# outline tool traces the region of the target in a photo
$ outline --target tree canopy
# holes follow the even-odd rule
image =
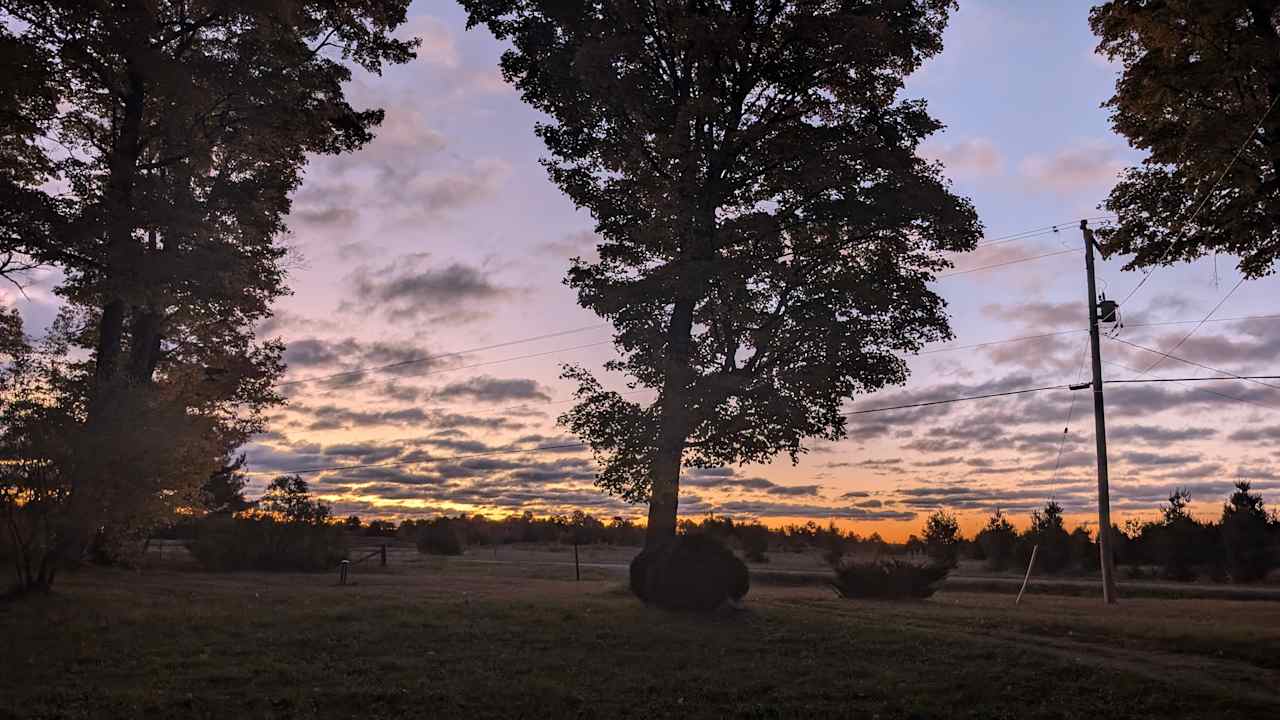
[[[30,69],[18,79],[0,79],[22,93],[20,100],[0,99],[5,127],[0,143],[0,200],[14,199],[15,207],[0,211],[0,250],[60,267],[65,279],[58,291],[67,301],[58,333],[70,355],[57,374],[29,373],[63,407],[64,452],[43,460],[59,465],[63,507],[51,526],[58,554],[75,554],[87,531],[108,522],[135,525],[178,501],[197,505],[201,480],[219,469],[228,453],[262,428],[265,410],[281,400],[272,385],[283,369],[279,342],[258,342],[253,329],[285,292],[285,219],[309,155],[349,152],[369,141],[383,111],[351,107],[342,88],[357,67],[371,72],[412,59],[415,41],[395,39],[390,33],[405,20],[408,0],[267,0],[127,0],[112,3],[59,0],[0,0],[0,58],[7,68]],[[3,429],[9,435],[36,430],[31,413]]]
[[[576,260],[566,277],[582,305],[612,322],[621,359],[608,366],[660,394],[652,405],[630,401],[578,367],[565,374],[579,383],[578,403],[563,420],[590,443],[602,466],[598,484],[633,501],[651,500],[650,534],[664,537],[674,533],[679,467],[766,461],[782,451],[796,458],[809,438],[839,439],[844,433],[843,403],[852,396],[906,380],[903,354],[950,335],[943,301],[927,285],[948,262],[943,252],[972,249],[981,229],[971,205],[951,192],[939,168],[916,155],[920,141],[940,128],[921,101],[898,99],[905,77],[938,51],[951,0],[817,2],[813,0],[574,0],[463,0],[472,25],[484,24],[512,47],[502,56],[503,73],[548,120],[536,128],[550,155],[544,161],[552,180],[596,221],[599,261]]]
[[[1114,129],[1148,155],[1140,166],[1128,169],[1113,189],[1104,206],[1119,215],[1115,226],[1098,231],[1113,252],[1134,253],[1130,268],[1192,260],[1217,251],[1240,256],[1240,270],[1249,278],[1271,274],[1280,253],[1280,107],[1280,0],[1114,0],[1094,7],[1090,18],[1100,52],[1123,68],[1108,106]]]

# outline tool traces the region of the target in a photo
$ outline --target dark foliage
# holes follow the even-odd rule
[[[311,524],[322,524],[327,523],[331,515],[330,507],[310,497],[308,484],[299,475],[277,476],[268,487],[266,492],[256,503],[258,513],[269,515],[288,523]]]
[[[544,162],[554,183],[597,221],[598,261],[576,260],[566,279],[582,306],[611,321],[621,357],[608,366],[661,393],[654,404],[637,403],[605,389],[584,367],[566,368],[565,377],[578,383],[577,404],[561,420],[589,443],[601,466],[598,485],[632,502],[650,502],[649,538],[656,543],[676,535],[680,468],[766,461],[783,452],[796,461],[810,438],[839,439],[845,435],[844,404],[849,397],[903,382],[908,369],[902,355],[950,334],[943,303],[928,283],[949,262],[944,252],[971,249],[982,231],[970,203],[953,195],[938,166],[920,159],[918,145],[941,127],[920,101],[898,100],[905,77],[938,51],[952,2],[930,0],[866,3],[764,2],[760,0],[653,4],[616,0],[462,0],[472,25],[486,25],[505,46],[503,73],[545,120],[536,130],[550,153]]]
[[[465,529],[446,518],[440,518],[419,525],[416,537],[416,544],[420,553],[427,554],[456,556],[464,553],[464,545],[461,533]]]
[[[749,592],[749,577],[746,565],[723,544],[708,534],[679,535],[672,540],[641,552],[632,562],[630,573],[632,591],[643,601],[666,609],[709,612],[722,606],[727,601],[739,602]]]
[[[1194,580],[1199,574],[1197,568],[1210,563],[1215,559],[1213,549],[1213,530],[1191,517],[1187,508],[1191,499],[1190,492],[1179,488],[1169,498],[1169,504],[1161,507],[1163,522],[1150,524],[1144,528],[1142,538],[1149,546],[1152,557],[1161,567],[1161,573],[1165,579],[1180,581]]]
[[[1122,68],[1113,95],[1107,102],[1113,128],[1143,153],[1142,163],[1125,171],[1112,189],[1104,207],[1117,215],[1115,224],[1099,233],[1113,251],[1133,256],[1129,268],[1171,264],[1218,253],[1239,257],[1239,271],[1252,278],[1272,274],[1280,253],[1277,217],[1280,213],[1280,154],[1276,146],[1280,123],[1280,4],[1273,0],[1110,0],[1091,9],[1090,23],[1099,40],[1098,52]]]
[[[1235,483],[1235,490],[1224,505],[1221,523],[1221,537],[1226,572],[1234,582],[1250,582],[1264,578],[1277,562],[1269,543],[1269,520],[1264,509],[1262,497],[1252,492],[1250,483],[1245,481]]]
[[[247,510],[250,506],[244,495],[244,489],[248,480],[247,475],[242,471],[246,460],[244,453],[233,458],[229,457],[222,463],[222,467],[213,473],[200,489],[200,503],[204,511],[211,514],[233,514]]]
[[[1071,564],[1083,570],[1090,571],[1100,570],[1101,564],[1101,557],[1099,548],[1097,543],[1087,529],[1082,526],[1078,526],[1071,533],[1069,537],[1070,559]]]
[[[770,535],[768,528],[756,523],[748,525],[740,525],[738,529],[738,535],[740,539],[743,553],[746,560],[753,563],[766,563],[770,561],[766,553],[768,552]]]
[[[982,557],[988,569],[998,571],[1006,570],[1013,565],[1018,541],[1017,531],[1001,511],[997,508],[989,519],[987,525],[975,536],[975,543],[981,551]]]
[[[934,564],[942,565],[949,568],[954,568],[958,563],[961,539],[958,521],[954,514],[949,513],[944,510],[938,510],[931,514],[926,521],[924,540],[927,555]]]
[[[345,535],[340,526],[324,523],[288,522],[267,516],[236,518],[225,516],[212,516],[196,523],[194,538],[186,544],[193,557],[206,569],[222,571],[324,571],[333,569],[347,554]]]
[[[1029,530],[1021,537],[1018,548],[1019,564],[1024,567],[1029,562],[1033,547],[1039,546],[1036,556],[1036,571],[1052,574],[1060,572],[1069,567],[1071,560],[1071,548],[1070,537],[1064,526],[1063,509],[1056,501],[1050,500],[1043,508],[1033,513]]]
[[[842,597],[850,598],[899,599],[923,599],[932,596],[941,582],[950,573],[947,566],[935,564],[923,564],[894,560],[888,561],[843,563],[835,568],[833,586]]]

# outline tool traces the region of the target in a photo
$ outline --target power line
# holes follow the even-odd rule
[[[1166,351],[1171,353],[1179,348],[1199,330],[1227,301],[1243,284],[1245,279],[1242,277],[1232,289],[1226,293],[1212,309],[1188,332],[1176,343]],[[1147,368],[1148,372],[1152,370],[1170,356],[1165,355],[1154,362]]]
[[[1134,324],[1126,323],[1123,324],[1124,328],[1143,328],[1180,325],[1231,322],[1254,320],[1269,320],[1280,319],[1280,315],[1255,315],[1251,316],[1241,316],[1226,318],[1192,320],[1166,321]]]
[[[1063,432],[1057,453],[1051,487],[1055,495],[1059,478],[1062,457],[1069,432],[1070,424],[1074,414],[1074,408],[1076,404],[1077,395],[1073,391]],[[1086,342],[1077,371],[1073,378],[1078,377],[1083,374],[1084,364],[1089,355],[1090,345]]]
[[[440,360],[444,358],[453,357],[506,347],[579,333],[608,326],[607,322],[588,326],[512,340],[499,343],[440,354],[419,356],[388,364],[357,368],[333,373],[277,382],[273,387],[283,387],[361,375],[369,373]],[[977,245],[976,248],[987,247],[1054,232],[1069,223],[1057,224],[997,237]],[[977,271],[987,268],[975,268],[954,273],[947,273],[940,277]],[[1108,216],[1098,216],[1091,219],[1100,219]],[[1039,258],[1026,258],[1030,260]]]
[[[936,279],[942,279],[955,276],[979,272],[985,270],[1003,267],[1026,262],[1078,252],[1072,248],[1067,250],[1057,251],[994,264],[939,274]]]
[[[487,361],[423,372],[396,374],[394,378],[413,377],[422,377],[467,369],[490,366],[520,360],[530,359],[560,354],[567,352],[612,344],[613,340],[608,340],[568,347]],[[369,381],[349,384],[334,388],[344,390],[378,384],[388,381],[392,378],[385,378]],[[362,371],[354,371],[350,374],[362,374]]]
[[[974,248],[978,249],[1023,240],[1042,235],[1059,233],[1061,229],[1068,227],[1079,220],[1069,220],[1057,224],[988,239],[979,243]],[[1105,220],[1115,216],[1110,214],[1085,218],[1085,220]]]
[[[587,443],[578,442],[556,445],[539,446],[530,448],[515,448],[501,449],[436,458],[429,458],[390,462],[303,468],[273,471],[255,471],[255,474],[297,474],[391,467],[440,463],[489,456],[586,447]]]
[[[575,398],[552,400],[538,402],[524,403],[516,405],[476,410],[467,409],[467,414],[473,416],[484,416],[501,413],[509,413],[541,407],[556,405],[563,405],[576,402]],[[457,411],[457,405],[420,408],[411,408],[426,413]],[[643,388],[636,390],[615,393],[620,396],[628,396],[659,391],[653,388]]]
[[[1087,332],[1087,329],[1072,329],[1010,338],[960,346],[954,346],[917,352],[916,355],[924,355],[979,348],[1029,340],[1040,339]]]
[[[1199,377],[1158,378],[1117,379],[1104,381],[1107,384],[1118,383],[1122,384],[1131,383],[1137,384],[1175,382],[1175,383],[1188,382],[1234,381],[1245,380],[1280,380],[1280,375],[1252,375],[1250,376]]]
[[[1214,193],[1248,146],[1253,140],[1269,115],[1280,101],[1280,95],[1276,96],[1257,123],[1249,135],[1240,146],[1231,160],[1220,174],[1203,199],[1187,219],[1181,222],[1177,235],[1181,233],[1195,218],[1201,211],[1212,197]],[[1175,244],[1171,241],[1159,258],[1119,304],[1123,306],[1141,289],[1172,250]]]
[[[398,374],[389,378],[345,385],[338,389],[356,388],[407,377],[421,377],[551,355],[610,344],[612,340],[586,344],[527,354],[419,373]],[[1018,342],[1056,337],[1086,332],[1084,328],[1063,330],[987,341],[966,345],[944,347],[921,351],[915,355],[927,355],[989,347]],[[1209,322],[1229,322],[1249,320],[1269,320],[1280,319],[1280,315],[1259,315],[1219,319],[1174,321],[1128,325],[1127,328],[1141,328]],[[411,360],[389,366],[375,366],[280,383],[284,386],[360,375],[392,367],[407,365]],[[461,355],[486,349],[513,345],[534,340],[565,335],[583,331],[588,328],[583,328],[513,341],[475,349],[459,351],[430,358]],[[573,401],[566,400],[541,403],[529,403],[486,411],[485,413],[498,412],[554,404],[561,404]],[[445,407],[424,408],[425,411],[450,409]],[[627,395],[636,393],[621,393]]]
[[[1087,332],[1085,328],[1079,328],[987,341],[967,345],[953,346],[921,351],[916,355],[926,355],[996,346],[1018,342],[1056,337]],[[485,415],[512,412],[547,406],[573,403],[574,399],[566,399],[531,402],[468,412],[475,415]],[[506,358],[453,368],[443,369],[433,372],[446,372],[529,358],[529,354],[510,358]],[[1209,322],[1226,322],[1246,320],[1280,319],[1280,314],[1216,319]],[[1125,326],[1142,328],[1167,325],[1190,324],[1200,322],[1196,320],[1187,320],[1133,325]],[[443,412],[456,409],[456,405],[443,405],[434,407],[416,408],[424,412]],[[637,390],[619,392],[620,397],[658,391],[654,388],[644,388]],[[532,354],[536,356],[571,351],[573,347]],[[409,376],[395,376],[398,377],[419,377],[434,373],[419,373]],[[1254,379],[1280,379],[1257,375]],[[606,344],[602,342],[579,347],[590,347]],[[369,383],[362,383],[344,387],[358,387]]]
[[[510,454],[587,447],[587,443],[578,442],[527,448],[508,448],[444,457],[352,465],[314,467],[268,471],[254,471],[249,474],[297,474],[323,472],[334,472],[351,470],[440,463],[494,455]],[[963,402],[1025,394],[1050,390],[1068,389],[1066,385],[1055,385],[946,399],[848,412],[844,416],[859,415]]]
[[[1244,398],[1217,392],[1206,388],[1194,387],[1189,387],[1190,390],[1238,402],[1257,406],[1266,409],[1273,410],[1277,409],[1276,407]],[[1111,365],[1140,374],[1145,371],[1112,361],[1104,361],[1104,364]]]
[[[934,406],[969,401],[1011,396],[1053,390],[1067,389],[1068,385],[1054,385],[1009,391],[923,402],[841,413],[841,415],[848,416]]]
[[[1183,358],[1119,338],[1110,338],[1114,341],[1173,360],[1214,372],[1223,375],[1227,375],[1239,380],[1251,382],[1275,390],[1280,390],[1280,386],[1267,383],[1254,379]],[[1141,374],[1149,374],[1149,370],[1142,370]]]
[[[334,373],[303,378],[275,383],[275,388],[344,377],[361,375],[366,373],[434,361],[444,358],[453,357],[500,348],[579,333],[607,326],[603,322],[599,324],[512,340],[485,346],[439,354],[421,356],[383,365],[360,368]]]
[[[980,348],[1028,340],[1042,339],[1086,332],[1087,328],[1069,329],[1032,335],[1020,336],[965,345],[944,347],[930,350],[923,350],[915,355],[925,355]],[[1125,324],[1124,328],[1146,328],[1163,326],[1192,324],[1206,322],[1232,322],[1250,320],[1280,320],[1280,315],[1270,315],[1244,316],[1239,317],[1203,320],[1187,320],[1134,324]]]

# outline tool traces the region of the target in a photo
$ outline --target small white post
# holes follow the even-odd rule
[[[1015,606],[1019,604],[1024,592],[1025,592],[1034,563],[1038,549],[1038,544],[1033,547],[1033,551],[1031,555],[1026,573],[1021,588],[1015,601]]]

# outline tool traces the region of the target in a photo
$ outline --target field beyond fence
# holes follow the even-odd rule
[[[1034,595],[1013,608],[1012,591],[973,593],[949,584],[929,601],[899,604],[841,600],[822,585],[755,583],[744,611],[702,618],[666,613],[639,605],[610,566],[614,550],[584,549],[581,582],[563,562],[566,548],[499,548],[497,562],[477,548],[461,558],[430,557],[392,545],[386,569],[373,560],[352,569],[351,585],[340,587],[335,574],[205,573],[184,569],[178,547],[164,547],[164,560],[137,571],[90,569],[67,576],[54,597],[0,605],[1,717],[618,717],[1196,717],[1266,718],[1280,704],[1280,603],[1203,599],[1129,598],[1110,610],[1093,597]],[[778,573],[786,562],[760,572]]]

